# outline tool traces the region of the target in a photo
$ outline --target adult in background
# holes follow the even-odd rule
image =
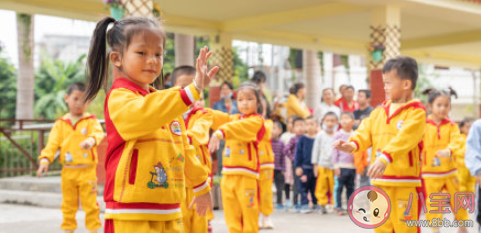
[[[370,105],[371,97],[371,91],[366,89],[362,89],[358,91],[357,101],[358,107],[359,108],[354,111],[355,121],[355,129],[360,124],[361,120],[369,116],[372,111],[373,111],[373,107]]]
[[[220,95],[221,99],[213,104],[213,108],[214,110],[218,110],[226,113],[233,114],[239,113],[238,109],[237,108],[237,104],[234,98],[233,97],[233,90],[234,92],[233,86],[230,82],[226,81],[225,81],[221,84],[220,89]]]
[[[264,85],[266,82],[266,76],[264,72],[260,71],[256,71],[250,81],[256,84],[261,91],[261,100],[263,108],[263,112],[265,119],[270,118],[271,114],[271,107],[269,102],[264,92]]]
[[[339,120],[341,112],[339,108],[335,104],[334,106],[335,99],[334,101],[335,96],[334,91],[332,88],[324,88],[322,91],[322,95],[320,104],[319,104],[315,107],[314,112],[313,114],[316,120],[320,123],[320,120],[323,119],[324,115],[329,112],[334,112],[337,117]]]
[[[305,119],[306,118],[311,115],[311,113],[304,101],[304,100],[306,96],[306,92],[305,85],[302,83],[295,83],[289,90],[290,94],[287,100],[286,104],[287,116],[297,116]]]
[[[353,86],[352,85],[348,85],[342,93],[342,97],[335,102],[335,105],[339,107],[341,110],[341,112],[349,112],[353,113],[357,108],[358,110],[358,105],[357,103],[354,99],[355,90]]]

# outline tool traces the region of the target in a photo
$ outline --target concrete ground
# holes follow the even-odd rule
[[[59,209],[23,205],[9,204],[0,204],[0,233],[23,233],[27,232],[46,233],[63,232],[59,229],[62,221],[62,215]],[[373,232],[373,230],[362,229],[354,224],[347,215],[340,217],[330,213],[326,215],[312,214],[301,214],[282,211],[275,211],[272,217],[276,228],[273,230],[262,230],[261,232],[267,233],[308,232],[351,233],[364,232]],[[215,233],[228,233],[222,211],[215,211],[215,218],[212,224]],[[83,212],[77,213],[78,227],[77,232],[81,233],[86,232],[84,221],[85,217]],[[455,233],[458,229],[452,228],[441,229],[441,233]],[[470,233],[476,232],[477,227],[469,229]],[[423,229],[422,232],[427,233],[432,231],[429,229]],[[445,216],[452,220],[452,215]],[[102,219],[103,221],[103,214],[101,214]]]

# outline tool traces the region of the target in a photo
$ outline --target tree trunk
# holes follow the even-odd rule
[[[34,19],[32,15],[26,14],[17,14],[17,28],[19,61],[19,65],[17,83],[16,115],[16,119],[33,119],[34,115],[34,78],[33,55],[34,41],[33,37],[34,33]]]

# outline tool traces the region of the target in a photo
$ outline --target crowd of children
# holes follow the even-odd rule
[[[230,232],[256,232],[260,229],[273,229],[274,225],[270,215],[274,212],[272,186],[276,189],[276,209],[307,213],[316,212],[327,214],[331,208],[336,215],[346,215],[347,203],[355,188],[372,184],[386,191],[393,205],[390,219],[375,232],[414,232],[401,219],[419,219],[418,203],[414,201],[410,212],[406,212],[406,197],[421,192],[426,196],[443,191],[448,192],[453,199],[456,191],[474,191],[475,181],[465,167],[464,158],[466,138],[471,122],[463,121],[459,126],[449,119],[452,91],[427,90],[429,115],[421,102],[412,98],[417,79],[417,64],[414,59],[401,56],[387,61],[382,71],[387,99],[382,105],[374,109],[370,106],[370,90],[359,90],[356,102],[354,87],[345,85],[340,87],[341,97],[337,102],[332,88],[323,89],[321,103],[312,111],[304,104],[305,86],[301,83],[294,84],[286,102],[273,111],[272,120],[266,117],[266,99],[258,83],[246,82],[241,84],[236,91],[237,114],[231,114],[204,107],[202,91],[218,71],[219,67],[207,68],[207,61],[211,54],[206,47],[201,49],[195,67],[181,66],[172,71],[172,88],[159,91],[157,81],[161,73],[165,35],[163,29],[153,20],[137,17],[118,20],[108,17],[99,22],[94,32],[88,60],[89,81],[87,87],[79,83],[69,87],[65,99],[70,111],[55,123],[45,149],[41,151],[38,177],[48,171],[48,165],[52,163],[58,150],[62,165],[63,216],[62,230],[73,232],[76,228],[75,214],[80,202],[87,215],[86,226],[93,233],[101,227],[96,199],[96,147],[105,135],[96,117],[84,112],[87,104],[108,81],[109,64],[113,65],[113,83],[105,101],[105,123],[108,142],[104,199],[106,203],[105,220],[105,232],[187,232],[213,232],[209,223],[213,218],[210,190],[213,172],[211,154],[220,149],[223,140],[221,189],[226,223]],[[460,210],[455,215],[457,220],[467,220],[467,212]],[[426,219],[438,218],[436,214],[428,213]],[[107,54],[107,44],[111,51]]]

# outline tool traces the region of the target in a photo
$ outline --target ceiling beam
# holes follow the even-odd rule
[[[311,7],[278,12],[233,20],[228,21],[223,23],[223,31],[228,32],[237,32],[260,29],[266,28],[274,26],[298,22],[323,18],[352,13],[365,10],[367,8],[347,3],[339,2],[333,2]]]
[[[441,46],[456,44],[468,43],[473,42],[477,42],[481,41],[481,30],[473,30],[475,31],[470,31],[448,34],[440,35],[428,37],[419,38],[404,40],[402,40],[401,45],[401,49],[406,50],[417,49],[430,47]]]

